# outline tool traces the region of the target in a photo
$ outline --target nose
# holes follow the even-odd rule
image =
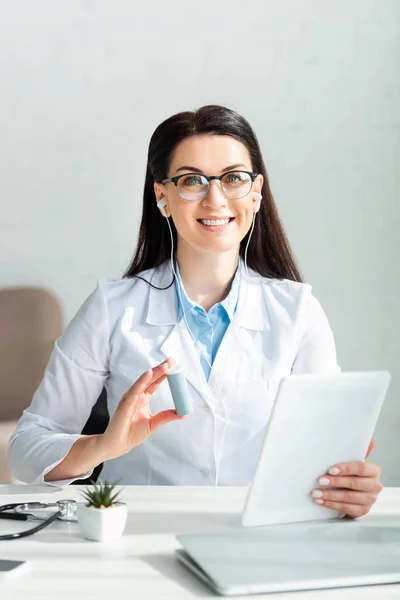
[[[219,207],[227,205],[227,199],[221,187],[221,182],[218,180],[212,180],[209,184],[209,188],[207,193],[203,200],[204,206],[217,206]]]

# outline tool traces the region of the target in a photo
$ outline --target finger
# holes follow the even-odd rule
[[[375,440],[372,438],[369,445],[365,458],[367,458],[373,450],[375,446]]]
[[[167,372],[173,367],[175,363],[174,359],[170,358],[153,368],[153,377],[146,392],[151,394],[153,391],[150,387],[157,383],[157,387],[154,390],[155,391],[160,383],[164,380]]]
[[[153,369],[149,369],[143,373],[127,391],[124,396],[127,397],[140,396],[146,389],[149,384],[153,378]]]
[[[155,393],[159,387],[162,382],[166,379],[166,373],[163,373],[156,381],[152,382],[151,382],[146,391],[146,395],[147,394],[151,395]]]
[[[130,418],[135,410],[137,410],[140,406],[140,402],[143,393],[151,381],[153,376],[153,371],[150,369],[142,374],[132,386],[127,391],[122,397],[117,407],[116,412],[123,413],[124,417]]]
[[[166,378],[166,374],[176,363],[174,359],[168,358],[167,360],[157,366],[158,367],[153,368],[153,378],[146,390],[146,394],[152,395],[157,390],[160,385]]]
[[[323,476],[318,481],[318,485],[326,487],[334,487],[373,493],[375,494],[380,492],[384,487],[378,478],[368,477],[348,476],[350,477],[341,477]]]
[[[355,518],[361,517],[367,514],[370,510],[372,506],[362,505],[356,505],[344,503],[337,502],[325,501],[322,500],[317,503],[327,508],[339,511],[343,513],[348,516]]]
[[[169,357],[166,362],[168,362],[170,368],[174,368],[176,366],[176,362],[174,358]]]
[[[335,465],[328,470],[328,475],[338,476],[336,475],[345,476],[374,477],[380,479],[381,471],[380,467],[372,463],[361,461],[356,461]]]
[[[150,429],[152,434],[156,430],[161,426],[173,421],[180,420],[186,417],[177,415],[175,410],[170,409],[170,410],[161,411],[152,417],[149,422]]]
[[[159,386],[166,377],[166,373],[174,362],[172,358],[167,360],[142,374],[139,378],[124,395],[117,408],[117,410],[124,411],[126,417],[131,418],[135,411],[149,405],[151,395],[157,390]]]
[[[141,375],[135,382],[127,391],[125,395],[124,395],[128,402],[132,400],[134,396],[139,396],[143,393],[147,391],[149,386],[153,385],[156,382],[167,372],[169,368],[169,362],[165,361],[152,369],[150,369]]]
[[[174,367],[176,365],[176,361],[172,358],[168,358],[161,363],[160,363],[155,367],[153,367],[153,371],[154,371],[161,368],[166,366],[168,367],[167,370]]]
[[[325,490],[319,489],[313,491],[312,495],[315,500],[323,500],[325,505],[326,501],[343,503],[347,504],[364,505],[371,505],[377,501],[377,495],[362,492],[347,490]],[[319,504],[322,502],[316,502]]]

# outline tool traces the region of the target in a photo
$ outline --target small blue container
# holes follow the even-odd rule
[[[184,416],[190,414],[193,410],[193,406],[191,398],[190,398],[186,380],[181,366],[178,365],[167,372],[167,378],[172,396],[176,411],[179,416]]]

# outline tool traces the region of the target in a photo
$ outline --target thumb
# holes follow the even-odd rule
[[[175,410],[168,410],[162,411],[151,417],[150,422],[150,429],[152,433],[161,426],[173,421],[178,420],[185,418],[186,417],[177,415]]]
[[[367,459],[368,457],[374,448],[375,446],[375,440],[372,438],[369,445],[366,456]]]

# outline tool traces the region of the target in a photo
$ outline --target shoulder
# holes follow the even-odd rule
[[[98,347],[106,348],[117,323],[125,318],[129,320],[142,318],[143,312],[147,310],[147,295],[150,288],[148,282],[154,282],[157,269],[149,269],[138,274],[138,277],[118,279],[103,277],[98,278],[96,287],[84,301],[73,318],[68,324],[62,336],[59,346],[64,353],[71,357],[76,356],[80,346],[90,347],[94,351]]]
[[[259,284],[261,288],[264,299],[269,307],[278,310],[284,310],[294,314],[299,314],[312,300],[312,286],[308,283],[299,282],[287,279],[268,278],[260,275],[253,271],[249,277],[258,278]]]
[[[119,279],[100,277],[97,282],[97,286],[96,290],[98,294],[104,297],[107,303],[123,302],[126,299],[131,300],[132,296],[144,294],[154,282],[160,268],[153,268],[151,269],[145,270],[132,277],[127,277]]]
[[[148,282],[152,282],[157,269],[150,269],[140,273],[135,277],[116,279],[105,277],[99,277],[95,288],[85,300],[78,310],[77,316],[92,323],[103,321],[110,312],[120,311],[121,307],[135,303],[144,297],[150,287]]]
[[[257,281],[262,292],[261,295],[265,304],[267,313],[270,319],[290,327],[295,326],[301,334],[307,334],[317,331],[330,331],[330,325],[326,314],[320,302],[314,295],[312,285],[308,283],[298,282],[286,279],[266,278],[253,271],[249,271],[250,280]]]
[[[331,335],[332,332],[328,318],[321,304],[313,293],[312,285],[308,283],[302,283],[284,279],[269,279],[260,276],[261,284],[264,291],[264,297],[269,307],[272,307],[275,313],[281,315],[285,314],[289,321],[295,323],[301,335],[309,337],[322,334]]]

